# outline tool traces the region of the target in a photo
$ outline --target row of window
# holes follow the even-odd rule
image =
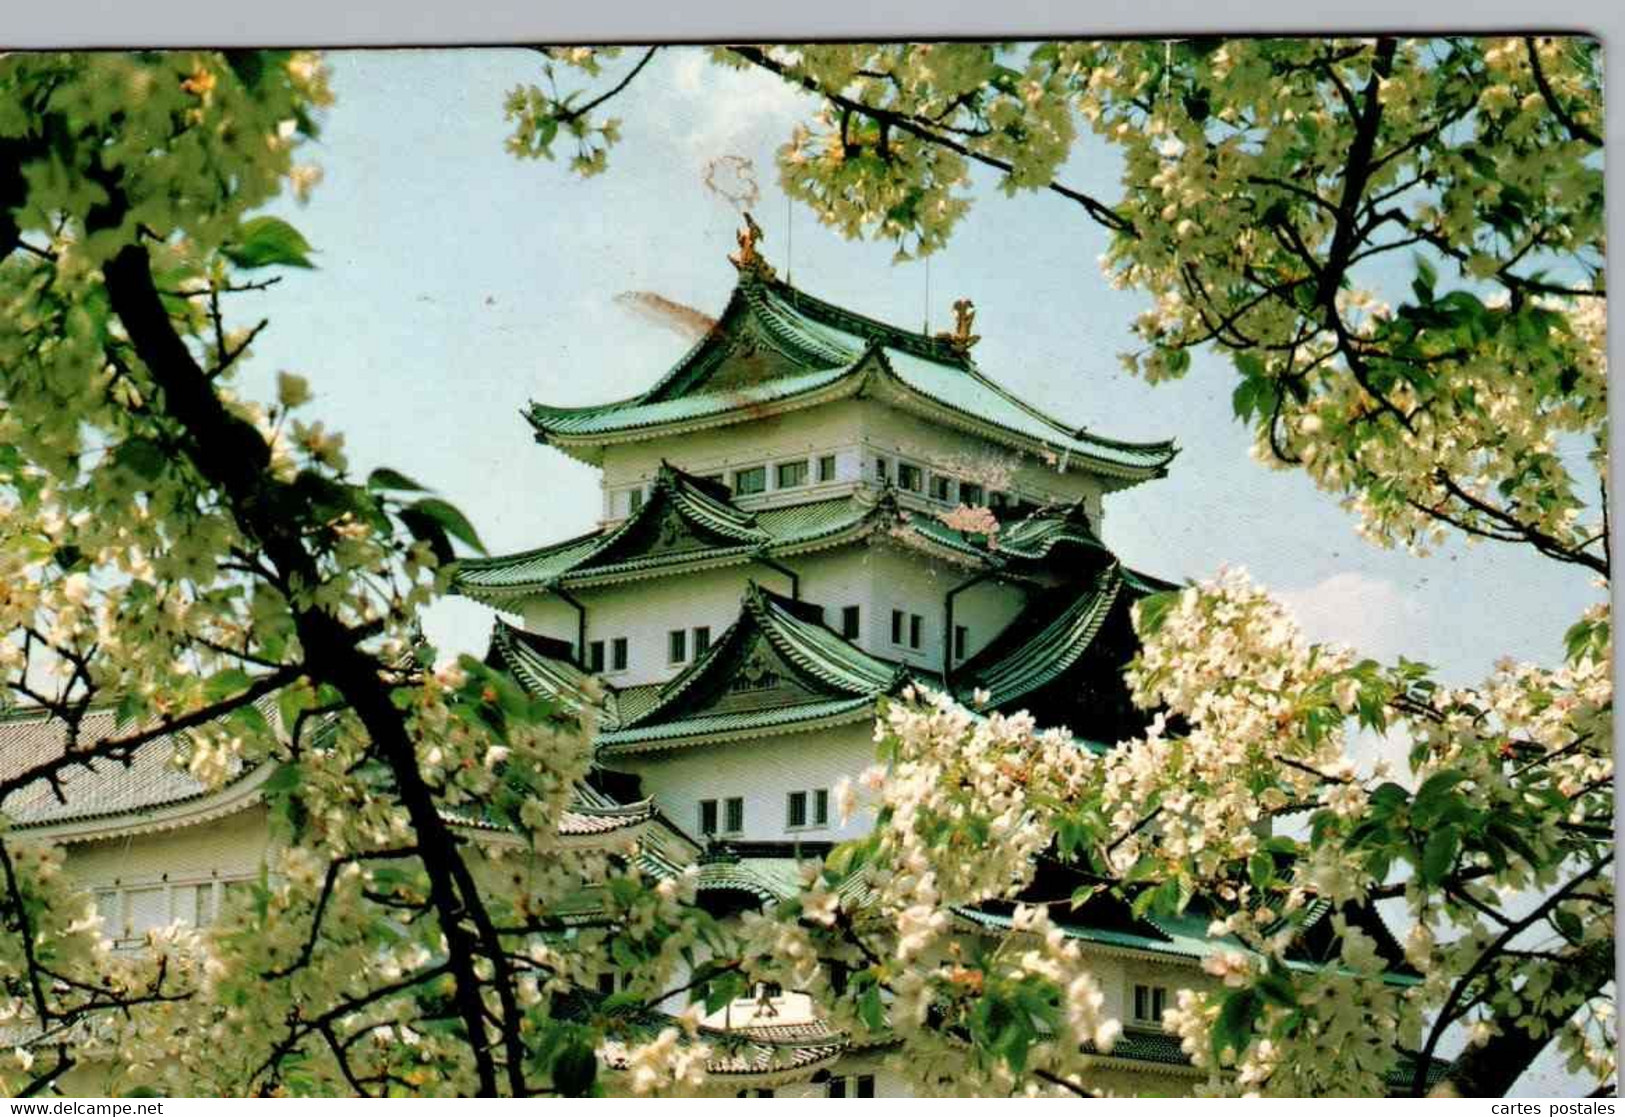
[[[668,630],[668,664],[684,664],[705,654],[711,646],[712,635],[709,625]],[[629,640],[625,636],[610,639],[589,641],[587,648],[587,670],[597,673],[626,671],[629,666]],[[919,651],[923,645],[924,617],[894,609],[891,614],[891,644]],[[861,636],[861,611],[858,605],[842,606],[839,631],[843,638],[855,640]],[[955,625],[953,635],[953,655],[957,660],[966,657],[969,630],[963,625]]]
[[[987,507],[995,511],[1019,508],[1023,501],[1009,493],[997,490],[989,491],[980,483],[963,480],[902,459],[877,454],[872,461],[872,476],[880,483],[894,483],[898,489],[926,496],[939,503]],[[791,490],[813,483],[827,483],[836,480],[837,457],[831,453],[813,458],[797,458],[706,475],[705,479],[723,485],[739,496],[759,495],[771,491]],[[625,515],[634,515],[641,509],[646,499],[644,486],[637,486],[614,496],[618,511],[624,502]]]
[[[924,620],[920,615],[893,609],[891,616],[890,642],[896,646],[918,651],[922,646]],[[952,655],[956,660],[965,658],[968,648],[968,626],[956,624],[953,629],[953,640]]]
[[[1009,504],[1008,494],[998,491],[989,494],[981,484],[957,479],[949,475],[932,472],[926,485],[926,470],[917,464],[878,455],[873,460],[874,479],[883,483],[894,480],[896,487],[902,490],[929,496],[934,500],[944,503],[1001,508]]]
[[[192,927],[204,927],[216,921],[227,896],[252,887],[252,882],[244,880],[225,881],[209,880],[183,883],[167,883],[97,890],[94,895],[97,912],[101,920],[103,934],[119,945],[129,945],[139,942],[147,932],[176,923]]]
[[[702,836],[737,835],[744,831],[744,800],[741,796],[719,799],[708,799],[699,801],[699,830]],[[829,791],[825,788],[791,791],[786,794],[786,826],[791,829],[824,827],[829,824]]]

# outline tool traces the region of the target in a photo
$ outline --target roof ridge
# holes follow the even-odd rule
[[[949,342],[920,331],[910,330],[831,302],[775,277],[755,277],[755,281],[788,300],[794,310],[827,324],[866,337],[871,341],[883,344],[882,338],[893,338],[899,342],[897,347],[949,367],[969,368],[971,363],[964,353]]]

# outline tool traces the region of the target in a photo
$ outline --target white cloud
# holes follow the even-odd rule
[[[1415,655],[1412,636],[1423,615],[1422,604],[1388,580],[1353,571],[1338,573],[1305,588],[1277,590],[1275,594],[1293,613],[1306,636],[1311,642],[1348,644],[1360,653],[1387,662],[1406,652]]]
[[[704,161],[725,154],[755,155],[765,144],[775,148],[788,137],[791,123],[815,107],[815,101],[788,83],[758,70],[734,71],[712,62],[706,49],[690,49],[681,53],[674,68],[673,83],[680,98],[690,103],[680,113],[689,127],[682,130],[682,141]],[[758,167],[758,177],[766,169]]]

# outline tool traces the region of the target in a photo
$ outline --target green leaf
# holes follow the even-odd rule
[[[1412,283],[1412,290],[1419,302],[1425,306],[1433,302],[1437,276],[1436,270],[1430,262],[1418,254],[1414,259],[1417,274]]]
[[[307,255],[313,250],[301,233],[287,222],[275,217],[262,216],[243,223],[233,238],[221,247],[221,252],[236,266],[245,270],[277,265],[310,268],[315,267]]]
[[[212,675],[204,685],[204,692],[207,699],[212,702],[217,702],[236,695],[250,685],[253,679],[244,671],[237,668],[229,668]]]
[[[407,512],[432,522],[450,536],[460,540],[481,554],[487,553],[474,528],[460,511],[447,501],[437,498],[425,498],[415,502],[402,512],[403,522]]]
[[[1275,867],[1273,858],[1267,853],[1260,851],[1254,853],[1249,860],[1248,866],[1249,876],[1254,888],[1265,889],[1273,879],[1275,874]]]
[[[1430,885],[1436,885],[1444,880],[1453,866],[1460,846],[1460,833],[1456,826],[1444,826],[1430,832],[1424,845],[1420,869],[1423,882]]]
[[[169,456],[156,441],[140,437],[133,437],[120,444],[114,452],[113,460],[121,468],[127,469],[144,480],[150,481],[159,477],[168,465]]]
[[[427,491],[425,487],[403,474],[387,467],[381,467],[372,471],[368,476],[367,487],[375,491],[385,490],[400,491]]]
[[[302,781],[302,771],[299,765],[294,763],[284,763],[279,765],[262,787],[263,794],[273,797],[289,793],[297,789]]]
[[[1169,610],[1178,602],[1179,591],[1165,591],[1142,598],[1138,603],[1138,634],[1143,638],[1152,636],[1159,630]]]
[[[862,995],[858,1003],[858,1013],[865,1025],[872,1030],[884,1029],[885,1021],[884,1009],[878,986],[872,984]]]
[[[1230,995],[1226,1000],[1215,1023],[1211,1034],[1212,1050],[1215,1058],[1222,1066],[1225,1062],[1223,1052],[1232,1048],[1238,1057],[1247,1047],[1250,1041],[1253,1022],[1261,1007],[1260,997],[1251,989],[1242,989]]]

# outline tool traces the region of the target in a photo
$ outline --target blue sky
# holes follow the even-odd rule
[[[926,266],[891,263],[891,246],[843,241],[779,192],[772,154],[812,103],[772,77],[717,68],[699,48],[667,48],[613,105],[625,133],[606,174],[584,182],[559,163],[516,160],[503,151],[502,95],[515,84],[542,79],[539,55],[515,50],[339,52],[331,56],[336,103],[310,156],[326,174],[308,206],[278,203],[318,249],[318,271],[289,273],[280,287],[239,307],[239,314],[272,317],[244,389],[268,397],[278,368],[309,376],[317,398],[308,413],[343,431],[357,471],[387,463],[436,489],[467,512],[494,553],[531,547],[590,529],[600,509],[595,472],[535,443],[519,413],[529,398],[574,405],[623,397],[648,386],[690,343],[626,311],[615,296],[645,290],[716,314],[731,289],[734,209],[702,187],[705,163],[724,154],[752,159],[761,184],[766,256],[802,288],[902,325],[918,326],[926,311]],[[1294,605],[1312,638],[1343,640],[1380,659],[1403,654],[1432,663],[1455,682],[1478,680],[1499,655],[1553,661],[1564,629],[1599,594],[1585,574],[1507,546],[1455,544],[1427,559],[1377,549],[1356,536],[1353,518],[1299,474],[1269,471],[1249,458],[1249,433],[1231,417],[1229,365],[1203,353],[1183,382],[1151,387],[1121,372],[1115,355],[1133,344],[1127,327],[1146,299],[1108,287],[1097,265],[1107,237],[1075,204],[1046,193],[1006,199],[988,176],[975,179],[975,206],[947,250],[932,259],[929,280],[932,329],[947,328],[953,298],[975,299],[981,368],[1033,402],[1103,434],[1126,438],[1175,438],[1183,449],[1169,476],[1108,499],[1106,541],[1130,564],[1173,579],[1206,576],[1225,563],[1242,566]],[[428,633],[443,651],[482,652],[491,614],[481,606],[454,600],[433,607]],[[1111,148],[1086,136],[1062,176],[1080,189],[1115,199],[1118,164]]]

